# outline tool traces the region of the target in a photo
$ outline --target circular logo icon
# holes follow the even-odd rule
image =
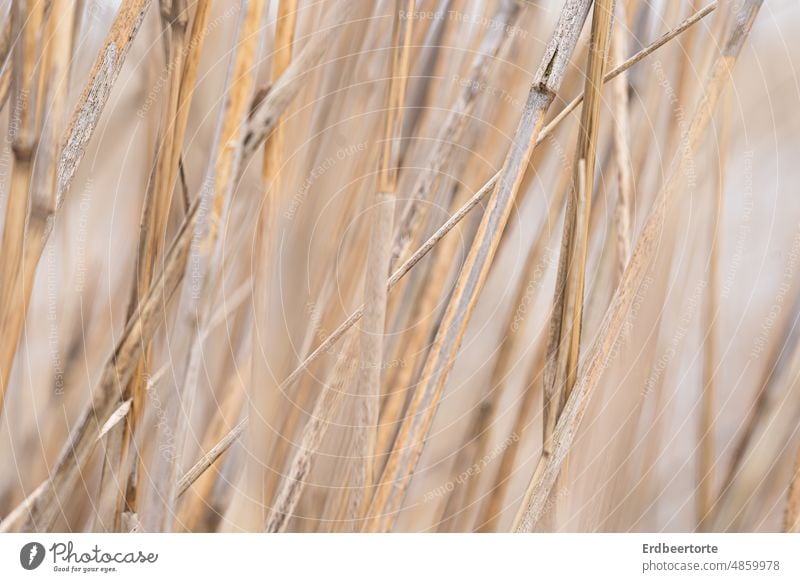
[[[43,545],[37,542],[30,542],[23,546],[20,552],[20,562],[23,568],[27,570],[32,570],[41,565],[45,557],[45,549]]]

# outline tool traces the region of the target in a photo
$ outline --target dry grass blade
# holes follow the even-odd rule
[[[253,278],[256,289],[269,289],[269,279],[273,274],[268,268],[273,264],[275,241],[279,236],[277,218],[282,201],[281,197],[282,189],[280,172],[285,160],[283,123],[279,121],[264,143],[264,157],[262,171],[262,177],[265,188],[265,197],[258,218],[254,247],[260,254],[258,264]],[[271,82],[275,83],[286,70],[291,62],[293,52],[292,47],[296,24],[297,4],[295,0],[281,0],[278,10],[271,70]],[[269,308],[270,294],[265,292],[255,292],[253,297],[254,309],[254,332],[259,337],[267,337],[273,324],[269,317]],[[270,375],[269,365],[257,356],[251,363],[251,374],[254,385]],[[268,500],[273,497],[277,482],[277,473],[270,472],[263,487],[263,497]],[[259,392],[265,392],[263,385]]]
[[[534,242],[529,249],[519,277],[515,294],[503,328],[505,333],[493,368],[488,392],[477,406],[472,416],[470,427],[454,464],[457,472],[483,458],[488,448],[491,427],[508,382],[508,377],[517,362],[514,358],[524,337],[525,326],[531,306],[535,303],[539,288],[531,285],[541,277],[546,265],[554,258],[546,245],[551,233],[550,228],[557,220],[561,212],[566,191],[566,184],[559,184],[552,199],[548,205],[548,212],[541,224]],[[462,488],[454,489],[447,501],[442,525],[438,531],[464,531],[462,524],[466,516],[454,518],[458,507],[471,507],[476,501],[477,479],[470,479],[465,487],[461,502],[457,502],[455,492]],[[529,398],[520,408],[522,417],[518,422],[527,421]],[[514,429],[511,434],[518,437],[521,430]],[[508,448],[516,448],[517,440],[513,440]],[[540,358],[537,350],[533,359],[534,363]],[[563,172],[564,177],[569,178],[569,173]],[[534,391],[526,389],[526,394]],[[502,498],[503,492],[498,496]]]
[[[18,40],[12,54],[13,77],[11,83],[12,103],[10,135],[13,164],[2,238],[2,253],[0,257],[0,321],[2,328],[0,339],[0,412],[3,406],[4,398],[24,317],[25,308],[24,293],[19,288],[19,277],[23,255],[26,221],[29,202],[29,189],[32,178],[34,155],[38,147],[37,91],[38,87],[37,63],[39,56],[36,43],[43,21],[43,3],[34,1],[13,2],[11,9],[12,34]]]
[[[95,129],[113,86],[152,0],[124,0],[98,54],[88,80],[65,133],[63,144],[63,150],[58,169],[57,194],[57,204],[60,206]]]
[[[12,20],[9,14],[4,23],[0,35],[0,112],[4,108],[8,100],[10,93],[11,79],[13,66],[10,59],[11,49],[11,28]]]
[[[510,442],[504,451],[496,474],[486,500],[480,511],[476,524],[476,531],[486,533],[498,531],[498,523],[502,514],[502,510],[511,481],[522,437],[526,428],[531,421],[531,415],[542,385],[542,376],[545,360],[546,342],[543,336],[534,348],[534,354],[527,376],[527,383],[512,426]]]
[[[500,175],[500,171],[484,184],[476,194],[433,236],[397,269],[388,283],[390,288],[444,236],[451,229],[457,225],[482,198],[493,189]],[[661,47],[713,11],[718,4],[714,2],[634,55],[605,76],[604,83],[611,80]],[[363,315],[363,308],[359,308],[320,343],[287,378],[282,384],[283,387],[291,386],[305,371],[308,366],[329,350]],[[551,133],[583,99],[582,95],[570,102],[569,111],[559,113],[539,134],[536,140],[538,146],[546,136],[545,132]],[[471,77],[470,86],[480,85],[477,81],[481,77]],[[405,244],[397,247],[393,255],[400,256]],[[473,66],[473,70],[483,70],[484,66],[476,62]],[[278,116],[266,115],[264,119],[275,121]],[[291,84],[288,79],[285,85]],[[491,50],[485,54],[493,54]],[[483,41],[486,46],[489,41]],[[499,45],[494,51],[499,50]]]
[[[595,4],[584,92],[584,99],[576,151],[571,195],[567,197],[561,250],[556,281],[544,379],[544,413],[543,456],[550,455],[552,444],[552,433],[564,404],[571,394],[576,379],[580,349],[591,203],[594,181],[601,95],[605,64],[608,56],[608,42],[613,19],[613,3],[607,0],[598,0]]]
[[[246,419],[236,425],[232,430],[228,432],[200,459],[184,474],[178,482],[176,496],[179,497],[185,493],[188,488],[192,486],[197,480],[242,434],[246,425]]]
[[[360,336],[360,358],[356,384],[356,396],[359,400],[355,439],[357,450],[362,459],[356,475],[357,489],[353,500],[355,516],[362,517],[367,507],[361,500],[368,499],[374,480],[382,376],[384,353],[383,338],[385,331],[388,288],[385,282],[390,273],[392,234],[399,158],[400,134],[403,124],[403,113],[409,65],[409,48],[414,20],[406,15],[414,14],[415,0],[396,0],[394,4],[393,29],[390,51],[391,71],[377,189],[370,211],[372,215],[370,238],[364,287],[364,313]]]
[[[800,121],[799,95],[789,89],[799,56],[790,39],[798,2],[773,0],[774,19],[756,16],[764,0],[559,0],[552,4],[514,0],[244,0],[222,4],[206,0],[7,0],[0,10],[0,117],[7,135],[0,157],[0,464],[0,531],[368,533],[378,532],[623,531],[767,531],[800,529],[800,381],[800,227],[792,210],[800,204],[782,186],[796,182],[800,167],[790,163]]]
[[[615,213],[615,220],[617,231],[617,255],[619,276],[620,278],[630,257],[633,233],[632,232],[634,216],[634,183],[629,142],[630,136],[629,103],[628,95],[629,89],[628,75],[624,70],[612,83],[614,102],[613,136],[614,140],[614,157],[617,169],[618,192]],[[613,28],[611,50],[615,63],[623,63],[627,52],[626,21],[622,5],[618,2],[615,7],[617,23]]]
[[[75,485],[78,475],[93,451],[99,429],[111,414],[120,395],[115,386],[125,385],[130,379],[141,355],[141,337],[150,337],[160,323],[161,309],[177,289],[185,269],[201,203],[205,197],[199,196],[187,211],[172,248],[165,258],[163,269],[146,296],[141,300],[139,309],[128,325],[96,388],[93,400],[60,456],[46,485],[33,503],[24,529],[46,529],[51,527],[60,510],[60,502]],[[119,62],[112,70],[103,73],[101,60],[88,86],[104,87],[107,92],[113,79],[108,76],[110,72],[118,73]],[[87,91],[82,98],[70,127],[93,129],[99,111],[91,116],[91,128],[85,125],[86,116],[79,113],[86,108]],[[59,185],[66,186],[77,164],[74,147],[66,165],[62,156]],[[278,117],[281,111],[289,104],[289,100],[280,100],[272,104],[278,109],[264,112],[267,117]],[[70,139],[80,144],[80,153],[88,140],[88,136],[82,140],[76,137]],[[111,44],[119,32],[116,25],[112,30]],[[68,130],[68,136],[78,130]],[[210,211],[207,205],[203,213]]]
[[[636,248],[604,318],[599,331],[580,369],[575,387],[563,411],[553,434],[552,455],[542,456],[525,495],[514,525],[515,531],[531,531],[541,515],[559,471],[568,453],[584,414],[590,397],[604,370],[605,364],[617,341],[636,293],[641,285],[657,247],[658,235],[664,220],[667,200],[671,200],[676,193],[686,165],[697,148],[713,113],[722,89],[730,79],[731,71],[763,0],[748,0],[742,8],[737,21],[728,35],[722,52],[714,64],[700,103],[685,136],[685,149],[677,156],[667,179],[661,188],[639,238]]]
[[[724,168],[727,162],[729,144],[730,108],[727,100],[721,112],[723,119],[719,138],[720,146],[715,193],[710,230],[711,236],[709,258],[707,269],[708,291],[705,309],[705,331],[700,423],[699,421],[699,456],[697,484],[697,519],[698,527],[702,532],[707,529],[716,497],[715,466],[716,457],[715,452],[715,389],[718,361],[718,343],[719,290],[721,222],[723,207],[723,198],[725,187]]]
[[[438,132],[436,149],[430,154],[430,161],[425,169],[416,180],[396,227],[397,232],[392,253],[392,266],[408,252],[413,240],[412,236],[419,219],[419,202],[431,193],[435,183],[451,156],[456,145],[461,137],[481,94],[480,88],[485,86],[490,66],[501,52],[510,42],[512,36],[506,33],[516,22],[519,11],[519,6],[516,0],[502,0],[492,16],[492,26],[488,27],[472,63],[467,77],[463,82],[463,88]]]
[[[250,116],[246,130],[243,151],[243,160],[247,161],[261,145],[274,128],[279,118],[276,112],[282,112],[294,98],[303,86],[305,75],[317,65],[329,47],[335,34],[346,21],[353,9],[353,3],[346,0],[339,0],[329,7],[326,20],[323,25],[297,55]]]

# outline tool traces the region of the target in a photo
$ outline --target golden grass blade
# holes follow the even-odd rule
[[[488,27],[482,39],[476,55],[471,64],[467,78],[462,81],[463,88],[438,133],[437,146],[430,156],[430,161],[425,169],[416,180],[396,227],[397,231],[393,248],[391,264],[394,265],[408,253],[413,240],[413,233],[419,220],[419,203],[433,191],[435,183],[449,160],[471,117],[481,93],[480,88],[486,85],[486,81],[491,65],[502,51],[507,48],[513,36],[505,32],[512,27],[516,21],[519,13],[519,4],[514,0],[502,0],[492,16],[492,26]]]
[[[297,55],[278,80],[270,88],[267,94],[249,117],[246,129],[243,150],[243,161],[247,161],[261,145],[274,128],[279,118],[275,113],[284,111],[303,86],[305,75],[316,66],[324,56],[336,33],[346,22],[354,7],[352,2],[345,0],[339,0],[329,7],[323,25]]]
[[[475,531],[483,533],[495,532],[499,530],[498,523],[503,513],[504,505],[513,474],[521,441],[524,433],[531,421],[531,414],[534,409],[535,399],[541,391],[546,349],[546,336],[542,336],[534,347],[534,354],[527,376],[527,381],[510,435],[510,442],[503,452],[499,466],[486,500],[477,518]]]
[[[434,235],[394,272],[393,277],[386,283],[391,287],[398,281],[451,229],[477,204],[493,189],[500,176],[500,171],[484,184],[474,196]],[[662,46],[708,14],[716,8],[716,1],[677,27],[649,45],[605,76],[604,82],[608,82]],[[294,383],[311,363],[315,361],[335,344],[349,328],[359,321],[363,314],[362,309],[358,309],[342,323],[312,352],[302,362],[283,382],[283,386],[288,386]],[[536,139],[537,146],[545,139],[545,129],[550,133],[568,116],[559,114],[542,131]],[[581,95],[569,105],[573,108],[580,103],[583,97]],[[404,245],[396,247],[397,253],[392,253],[399,256]],[[272,119],[275,115],[266,115],[265,119]],[[288,79],[286,85],[291,84]],[[473,69],[478,68],[474,64]]]
[[[136,315],[132,318],[114,352],[108,361],[94,391],[93,398],[59,457],[43,490],[34,502],[24,529],[28,531],[45,531],[51,529],[59,514],[62,501],[69,497],[94,449],[100,429],[114,411],[119,398],[120,390],[131,378],[142,352],[142,337],[151,335],[161,322],[163,304],[168,301],[177,289],[182,277],[190,249],[191,235],[199,206],[197,201],[190,209],[166,259],[166,266],[138,308]]]
[[[4,398],[24,317],[24,291],[19,289],[19,273],[23,259],[26,219],[30,196],[29,190],[32,178],[34,156],[39,142],[36,102],[38,97],[37,68],[38,55],[37,38],[43,23],[43,3],[34,1],[20,1],[11,4],[12,35],[18,40],[12,54],[13,77],[11,83],[12,103],[10,135],[13,163],[2,238],[2,253],[0,257],[0,321],[2,328],[0,339],[0,412],[3,406]]]
[[[524,335],[524,330],[531,308],[535,303],[540,288],[532,285],[541,278],[549,263],[555,258],[546,246],[551,234],[550,228],[555,224],[562,209],[567,187],[566,183],[557,185],[553,198],[548,205],[548,213],[543,219],[535,240],[529,249],[522,268],[512,303],[503,327],[505,331],[499,353],[493,368],[488,392],[477,406],[472,415],[470,427],[456,457],[454,472],[458,473],[483,457],[488,448],[491,427],[495,420],[495,415],[506,388],[509,374],[517,363],[514,359]],[[447,501],[440,531],[465,531],[466,514],[457,519],[452,518],[459,508],[468,508],[476,503],[477,479],[470,479],[464,488],[463,498],[459,503],[454,495],[461,487],[454,489]],[[520,421],[527,421],[527,409],[523,406],[526,412]],[[534,353],[534,361],[538,359],[538,354]],[[565,172],[564,176],[569,180],[569,174]],[[509,447],[516,446],[513,440]]]
[[[573,172],[572,193],[567,198],[561,251],[556,281],[544,379],[544,413],[543,456],[550,455],[552,444],[552,432],[565,403],[572,391],[577,374],[583,316],[584,290],[592,192],[593,192],[602,81],[608,53],[608,43],[613,17],[613,3],[606,0],[598,0],[595,4],[584,92],[584,98]]]

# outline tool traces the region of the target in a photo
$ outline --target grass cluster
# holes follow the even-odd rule
[[[206,531],[328,532],[459,531],[800,530],[800,486],[797,304],[798,226],[774,211],[793,206],[778,186],[780,152],[796,146],[758,112],[797,116],[796,100],[776,99],[771,73],[785,64],[755,64],[750,40],[763,0],[717,1],[562,0],[548,3],[515,0],[125,1],[13,0],[0,21],[0,105],[7,138],[0,148],[3,223],[0,259],[0,435],[0,531]],[[774,260],[751,266],[764,240]],[[762,34],[757,51],[784,51]],[[772,171],[775,193],[755,182]]]

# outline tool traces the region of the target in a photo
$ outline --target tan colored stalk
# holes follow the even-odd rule
[[[800,533],[800,447],[796,455],[793,475],[791,479],[787,497],[787,504],[784,516],[783,531],[789,533]]]
[[[0,34],[0,72],[0,112],[5,106],[9,98],[13,65],[10,57],[11,51],[11,29],[12,19],[9,15],[6,19]]]
[[[269,267],[274,259],[274,247],[278,224],[277,217],[281,203],[281,194],[280,171],[284,162],[283,147],[283,123],[279,120],[272,132],[265,141],[262,174],[265,192],[256,228],[254,247],[258,254],[256,259],[258,263],[254,270],[254,282],[256,291],[253,295],[254,313],[254,331],[257,337],[268,337],[270,330],[270,324],[265,315],[269,307],[268,303],[271,299],[265,290],[269,288]],[[281,0],[278,7],[271,74],[271,83],[276,83],[290,65],[292,58],[292,45],[296,26],[297,8],[297,0]],[[254,357],[251,363],[251,375],[253,384],[263,391],[266,387],[258,385],[271,373],[260,357]],[[277,482],[277,474],[271,470],[265,478],[266,482],[263,486],[263,495],[266,502],[272,499]],[[278,447],[280,443],[276,443],[273,447]]]
[[[413,298],[411,321],[418,322],[409,332],[403,344],[403,361],[405,365],[394,368],[388,380],[389,389],[381,404],[378,438],[376,446],[377,461],[376,470],[381,472],[396,435],[401,415],[413,387],[413,383],[426,354],[426,347],[440,318],[436,316],[441,299],[453,277],[454,259],[457,255],[460,243],[464,237],[463,233],[461,236],[452,236],[440,244],[429,266],[423,265],[427,272],[422,274],[423,279],[420,292]],[[425,322],[419,321],[424,316]]]
[[[129,323],[98,383],[92,401],[84,411],[80,421],[51,471],[51,477],[22,503],[26,508],[17,507],[14,512],[27,511],[28,518],[23,528],[43,530],[52,526],[60,511],[59,500],[67,498],[94,448],[99,430],[115,409],[119,393],[112,388],[128,383],[141,355],[140,344],[142,336],[150,336],[163,320],[162,306],[176,291],[184,273],[202,197],[197,197],[187,211],[170,252],[166,255],[160,276],[140,303],[138,313]],[[105,42],[65,134],[67,144],[59,166],[57,210],[61,203],[112,87],[131,42],[136,35],[149,1],[130,1],[123,5]],[[263,119],[277,119],[290,102],[284,89],[280,96],[259,107]],[[283,87],[291,87],[295,84],[298,72],[283,81]],[[228,447],[217,444],[209,453],[219,455]],[[245,425],[242,421],[230,442],[234,441]]]
[[[524,175],[545,115],[559,88],[591,3],[583,0],[567,0],[539,69],[534,78],[524,110],[499,179],[456,285],[422,373],[421,380],[400,430],[376,491],[364,531],[389,531],[401,507],[412,474],[419,459],[448,375],[451,369],[479,293],[482,288]]]
[[[541,457],[530,483],[513,526],[515,531],[532,531],[541,515],[559,471],[568,453],[587,406],[620,333],[637,291],[642,283],[658,247],[659,234],[665,217],[667,200],[673,200],[679,196],[678,189],[689,160],[696,151],[708,125],[722,90],[730,79],[731,72],[763,0],[747,0],[740,11],[739,18],[728,35],[722,52],[715,62],[710,76],[704,88],[703,95],[683,141],[685,148],[675,159],[666,181],[662,186],[640,236],[635,250],[607,311],[597,335],[581,367],[575,387],[563,411],[553,434],[551,455]]]
[[[362,500],[368,500],[375,480],[375,469],[384,346],[383,337],[385,332],[386,308],[388,291],[386,280],[390,273],[392,234],[396,196],[399,153],[409,62],[409,47],[413,26],[413,19],[402,14],[413,14],[416,0],[395,0],[390,56],[391,72],[385,117],[385,123],[377,187],[371,210],[371,228],[364,287],[364,316],[360,331],[360,357],[356,382],[357,414],[355,432],[357,453],[362,459],[356,473],[356,489],[353,501],[354,517],[363,517],[368,507]]]
[[[430,156],[431,161],[416,181],[399,221],[392,251],[392,264],[409,253],[421,215],[419,205],[421,201],[428,199],[455,152],[454,148],[461,138],[471,118],[480,93],[479,88],[486,86],[491,63],[498,59],[504,59],[503,55],[509,48],[513,35],[504,33],[517,21],[519,6],[515,0],[500,2],[492,18],[493,26],[488,27],[481,41],[476,55],[471,64],[467,78],[459,81],[463,89],[450,110],[447,118],[438,134],[436,145]],[[407,399],[407,387],[418,370],[415,362],[410,365],[397,367],[389,372],[388,386],[395,387],[386,394],[381,405],[376,451],[381,457],[376,470],[382,470],[384,457],[396,433],[399,416]],[[428,314],[436,306],[449,276],[449,267],[456,242],[451,240],[437,256],[435,265],[426,268],[434,275],[432,279],[426,280],[421,300],[415,302],[411,290],[404,288],[400,294],[396,295],[398,304],[412,305],[415,314]],[[423,346],[429,339],[429,326],[416,326],[403,351],[408,354],[418,354],[420,358],[424,356]],[[470,150],[475,138],[464,138],[461,146]]]
[[[634,183],[629,142],[630,136],[629,103],[628,95],[629,89],[628,74],[623,72],[611,83],[614,103],[613,130],[614,157],[617,170],[617,187],[618,191],[615,212],[615,222],[617,233],[618,278],[621,277],[630,256],[633,236],[632,232],[634,216]],[[611,53],[616,64],[624,62],[628,47],[627,38],[627,21],[622,3],[617,1],[616,6],[617,25],[612,28]]]
[[[30,197],[29,190],[32,178],[34,155],[38,147],[40,122],[37,118],[36,104],[39,92],[37,63],[39,56],[37,42],[43,22],[43,3],[35,0],[21,0],[11,5],[12,34],[16,40],[12,56],[12,74],[11,85],[12,107],[9,119],[9,136],[13,158],[0,257],[0,322],[2,326],[0,337],[0,412],[2,410],[6,388],[11,374],[16,347],[24,320],[27,303],[24,299],[24,292],[19,287],[19,274],[23,259],[26,219]]]
[[[164,305],[176,291],[184,273],[192,239],[190,235],[196,220],[199,203],[195,202],[187,214],[185,220],[167,257],[164,270],[141,302],[136,314],[131,320],[107,363],[97,383],[89,406],[84,411],[75,430],[65,445],[42,490],[33,502],[24,530],[29,531],[50,531],[61,510],[62,503],[71,496],[96,445],[100,430],[117,407],[121,388],[132,378],[142,352],[142,338],[151,335],[162,321]]]
[[[398,281],[451,229],[477,204],[494,188],[502,172],[498,172],[488,180],[470,200],[466,203],[445,224],[407,259],[394,273],[386,283],[391,287]],[[304,372],[305,368],[333,346],[349,328],[360,320],[363,315],[363,309],[359,308],[333,331],[287,378],[283,385],[290,385]],[[603,82],[607,82],[632,66],[712,11],[716,6],[716,2],[688,21],[661,37],[606,75]],[[545,138],[544,131],[551,133],[567,116],[560,113],[538,134],[535,144],[540,145]],[[572,102],[570,111],[583,100],[582,94]],[[275,116],[266,115],[265,119],[271,119]]]
[[[543,387],[544,399],[543,456],[550,455],[552,444],[552,433],[565,402],[571,394],[577,374],[583,314],[584,288],[589,232],[590,214],[594,180],[602,83],[608,52],[608,42],[613,19],[613,1],[599,0],[594,3],[594,11],[584,92],[584,98],[575,157],[571,195],[567,197],[562,242],[554,295]]]
[[[271,83],[275,83],[286,70],[291,62],[292,58],[292,47],[295,33],[298,5],[297,0],[279,0],[276,24],[274,47],[272,56],[271,75]],[[281,166],[283,141],[282,132],[282,124],[278,123],[269,138],[264,143],[264,160],[262,173],[265,185],[275,184],[274,190],[278,190],[276,182],[279,176],[278,170]]]
[[[299,434],[298,429],[301,425],[301,416],[311,406],[317,391],[313,374],[308,374],[293,386],[286,386],[287,394],[288,408],[282,416],[279,433],[281,437],[276,440],[270,453],[269,468],[265,486],[265,499],[273,499],[277,488],[282,469],[287,466],[289,460],[288,453],[290,447]],[[335,254],[338,250],[334,248],[331,252],[322,280],[322,287],[315,301],[298,357],[301,361],[311,352],[314,342],[323,329],[327,329],[329,324],[336,321],[338,302],[332,301],[336,280],[336,263]],[[343,234],[349,224],[346,219],[352,215],[356,196],[349,196],[336,233]],[[355,289],[360,280],[354,277],[345,281],[345,287],[337,290],[340,297],[352,297]],[[362,265],[359,263],[353,267],[356,272],[360,272]],[[344,256],[351,256],[349,252],[344,252]],[[357,244],[354,239],[349,245]]]
[[[292,61],[277,81],[270,87],[268,92],[248,118],[246,125],[242,157],[243,165],[261,145],[272,131],[280,117],[275,113],[284,111],[305,84],[305,75],[315,68],[324,55],[342,26],[354,8],[353,3],[348,0],[339,0],[329,7],[321,29],[315,32],[308,42]]]
[[[354,3],[340,0],[327,7],[321,30],[317,31],[296,55],[288,53],[288,47],[283,46],[277,67],[286,64],[286,68],[251,114],[246,124],[242,168],[250,156],[271,133],[280,118],[274,111],[283,111],[305,85],[307,74],[317,66],[354,8]],[[255,531],[262,529],[265,519],[263,513],[273,494],[277,480],[268,465],[273,452],[280,456],[281,451],[271,450],[265,422],[259,427],[250,427],[248,433],[251,462],[246,466],[242,478],[242,486],[228,509],[226,520],[230,527]],[[275,305],[265,294],[269,292],[265,284],[273,280],[272,271],[276,263],[272,247],[277,236],[277,212],[280,202],[276,183],[257,216],[260,223],[256,235],[256,272],[253,279],[258,286],[254,301],[255,313],[254,324],[255,338],[268,337],[272,330]],[[249,409],[258,411],[260,418],[266,411],[267,417],[280,420],[280,406],[283,387],[278,384],[291,357],[288,349],[269,349],[262,358],[255,354],[251,363],[251,374],[254,379],[253,387],[258,389],[248,401]],[[280,166],[264,167],[263,178],[273,178]],[[287,26],[291,23],[286,19],[280,27]],[[286,341],[275,347],[286,348]],[[281,30],[281,36],[285,38],[287,33]]]
[[[180,529],[187,531],[196,531],[206,515],[212,491],[218,475],[217,471],[208,471],[194,483],[191,494],[184,501],[176,521]],[[223,400],[220,404],[219,409],[220,414],[216,416],[205,435],[204,449],[210,449],[227,431],[232,419],[236,418],[240,413],[244,397],[244,389],[236,385],[239,379],[233,378],[223,392]],[[177,492],[178,497],[187,490],[179,485]]]
[[[159,276],[141,301],[136,315],[132,318],[97,384],[93,398],[51,472],[51,477],[30,504],[29,517],[23,528],[42,530],[51,528],[60,511],[60,500],[66,499],[78,481],[79,476],[94,449],[99,430],[114,410],[120,394],[114,387],[124,386],[130,379],[141,355],[141,337],[150,337],[163,321],[163,307],[177,289],[184,274],[201,204],[205,215],[211,208],[206,196],[197,196],[187,211],[171,249],[164,259],[164,265]],[[60,185],[67,186],[89,136],[74,130],[67,129],[72,145],[69,155],[63,155],[60,170]],[[70,127],[93,130],[98,115],[96,102],[91,109],[86,101],[88,93],[84,93]],[[108,74],[119,72],[116,65],[108,71],[101,66],[96,65],[96,74],[90,79],[89,87],[96,86],[109,90],[113,80]],[[281,99],[275,106],[284,109],[289,102]],[[120,32],[113,27],[111,44]],[[280,111],[264,112],[268,116],[278,116]],[[106,47],[101,54],[115,53]]]
[[[794,338],[796,317],[790,316],[785,318],[780,333],[775,334],[776,338],[772,343],[763,379],[758,383],[758,389],[752,403],[748,406],[746,418],[742,422],[743,428],[731,444],[732,454],[721,485],[714,509],[715,513],[720,510],[721,501],[725,498],[745,463],[748,450],[752,447],[758,431],[768,417],[770,403],[775,397],[775,391],[780,388],[783,376],[791,368],[797,348],[787,349]],[[791,313],[795,313],[796,308],[800,303],[800,297],[796,297],[793,301]]]
[[[688,103],[692,103],[692,95],[697,85],[696,80],[697,73],[696,64],[700,59],[695,59],[694,52],[696,38],[698,30],[694,29],[686,33],[681,44],[681,50],[677,65],[678,75],[674,91],[675,91],[676,106],[683,107]],[[665,147],[667,151],[673,151],[680,137],[680,123],[676,123],[674,119],[670,119]],[[700,0],[691,0],[690,9],[696,11]],[[673,5],[678,9],[680,4]]]
[[[64,135],[63,148],[58,171],[57,206],[60,207],[76,170],[82,159],[87,145],[92,136],[126,56],[140,28],[152,0],[124,0],[99,52]]]
[[[707,529],[716,497],[715,468],[716,461],[714,432],[716,381],[718,354],[717,343],[718,339],[717,322],[719,315],[719,290],[721,222],[725,187],[725,166],[728,160],[730,117],[730,99],[726,99],[725,105],[722,109],[722,119],[719,140],[718,168],[711,226],[710,254],[707,269],[708,285],[704,317],[703,368],[701,402],[701,411],[699,425],[699,445],[697,488],[697,519],[698,527],[702,532]]]

